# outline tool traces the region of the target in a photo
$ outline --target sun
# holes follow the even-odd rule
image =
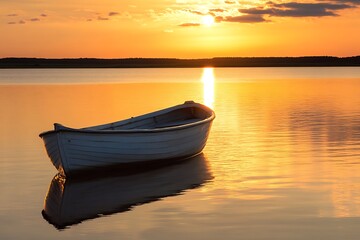
[[[212,26],[215,22],[215,21],[213,17],[209,15],[206,15],[202,17],[201,20],[203,25],[211,27],[209,26]]]

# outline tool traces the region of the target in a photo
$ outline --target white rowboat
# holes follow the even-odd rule
[[[62,175],[69,177],[85,170],[97,170],[102,167],[117,166],[136,166],[151,162],[158,161],[169,163],[177,159],[181,159],[194,156],[200,153],[205,146],[215,114],[211,109],[201,104],[192,101],[188,101],[183,104],[117,122],[96,126],[78,129],[71,128],[55,123],[54,130],[41,133],[40,136],[43,139],[47,153],[53,164]]]

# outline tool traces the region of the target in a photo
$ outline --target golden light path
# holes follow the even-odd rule
[[[211,108],[213,108],[214,101],[215,85],[214,87],[215,82],[215,78],[213,70],[213,68],[204,68],[201,80],[203,83],[203,101],[205,105]]]

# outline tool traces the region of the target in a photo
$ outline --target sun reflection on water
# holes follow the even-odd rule
[[[215,78],[213,68],[208,67],[203,69],[203,72],[201,80],[203,83],[203,101],[205,105],[211,108],[213,108],[213,105],[215,100],[214,96],[215,90]]]

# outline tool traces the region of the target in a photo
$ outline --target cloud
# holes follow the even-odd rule
[[[196,27],[201,25],[198,23],[184,23],[179,25],[181,27]]]
[[[358,5],[360,4],[360,0],[330,0],[332,2],[345,3],[349,3],[353,4]],[[325,2],[329,2],[329,0],[320,0],[321,1]]]
[[[226,11],[226,10],[219,8],[215,8],[217,9],[209,9],[209,12],[216,12],[221,13]]]
[[[192,10],[186,9],[188,10],[183,10],[185,11],[195,15],[203,16],[210,15],[214,17],[216,17],[218,13],[219,14],[226,12],[226,10],[225,9],[217,8],[213,8],[215,9],[210,9],[207,11],[201,12],[203,11]]]
[[[353,6],[346,4],[324,3],[306,3],[288,2],[290,3],[275,4],[271,5],[274,7],[275,13],[276,15],[281,16],[293,16],[297,17],[298,16],[302,17],[315,16],[333,16],[338,15],[333,11],[351,8],[353,8]]]
[[[206,11],[204,10],[184,10],[187,12],[193,14],[202,16],[206,15],[210,15],[214,17],[216,22],[252,23],[270,22],[270,17],[291,17],[295,18],[300,17],[316,17],[335,16],[339,16],[341,10],[356,8],[360,5],[360,0],[315,0],[311,2],[304,0],[281,0],[263,1],[259,3],[248,1],[243,1],[225,0],[225,4],[236,4],[245,3],[251,7],[246,8],[234,9],[234,7],[226,6],[217,7],[216,5]],[[193,23],[187,23],[183,26],[193,26]]]
[[[188,10],[190,13],[203,16],[207,14],[199,11],[193,10]]]
[[[44,18],[48,16],[48,15],[44,13],[37,15],[40,17],[33,17],[26,20],[22,19],[21,18],[16,21],[11,21],[7,23],[9,24],[24,24],[28,22],[36,22],[41,21],[41,18]],[[12,14],[8,14],[7,16],[12,17],[20,17],[20,15],[13,13]]]
[[[214,17],[215,21],[219,23],[223,22],[236,23],[257,23],[270,22],[276,18],[282,17],[291,18],[295,18],[314,17],[318,18],[323,17],[336,17],[340,15],[344,9],[354,9],[360,7],[360,0],[277,0],[268,0],[254,1],[244,0],[240,1],[232,0],[225,0],[223,1],[210,1],[213,3],[207,6],[200,6],[198,4],[188,5],[186,9],[182,8],[180,5],[178,11],[172,11],[170,15],[174,19],[181,16],[186,15],[187,18],[189,15],[196,15],[201,16],[210,15]],[[197,20],[191,20],[187,23],[177,25],[185,27],[198,26],[201,24],[193,23]],[[190,16],[191,17],[198,18],[195,16]]]
[[[104,21],[110,20],[108,19],[110,18],[105,17],[98,16],[97,20]]]
[[[247,23],[253,23],[266,22],[267,20],[262,17],[264,16],[260,15],[254,15],[248,14],[247,15],[235,16],[231,16],[225,17],[221,20],[223,21],[228,22]]]
[[[119,12],[110,12],[109,11],[108,16],[114,16],[119,15]]]
[[[267,15],[275,17],[315,17],[334,16],[338,16],[336,11],[345,9],[354,8],[354,6],[349,4],[344,3],[326,2],[305,3],[293,2],[280,3],[268,2],[266,7],[257,7],[245,9],[239,9],[239,12],[248,14],[253,15]]]
[[[98,20],[99,21],[111,21],[113,19],[112,17],[120,15],[121,13],[113,11],[109,11],[111,12],[103,13],[105,12],[101,13],[97,12],[92,15],[96,14],[94,15],[96,16],[89,16],[89,17],[85,19],[85,21],[90,22]]]
[[[217,16],[214,18],[215,22],[219,23],[223,21],[224,21],[224,17],[220,16]]]

